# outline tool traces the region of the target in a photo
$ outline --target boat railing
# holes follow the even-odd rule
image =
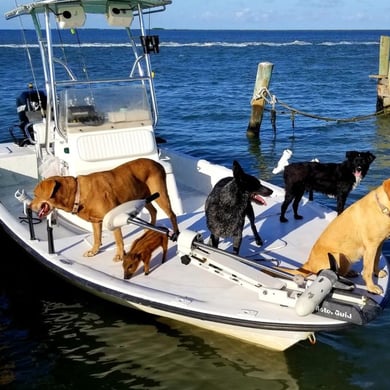
[[[62,66],[65,72],[65,74],[69,76],[69,79],[59,80],[54,81],[56,85],[71,85],[76,83],[79,84],[104,83],[132,82],[137,81],[150,81],[151,77],[147,75],[146,76],[140,75],[136,75],[137,68],[144,59],[145,61],[145,55],[141,55],[143,56],[138,56],[135,60],[131,70],[129,76],[124,78],[98,79],[94,79],[82,80],[78,79],[70,67],[62,60],[56,57],[52,61]]]
[[[73,72],[66,63],[62,60],[56,57],[53,57],[53,62],[57,63],[63,66],[64,70],[71,80],[77,80],[77,78],[74,74]]]
[[[139,76],[139,77],[126,78],[110,79],[105,79],[83,80],[76,79],[72,80],[64,80],[56,81],[55,84],[59,86],[69,86],[95,84],[113,84],[122,83],[137,82],[150,81],[150,77],[143,77]]]

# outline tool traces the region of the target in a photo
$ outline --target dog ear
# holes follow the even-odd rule
[[[386,180],[383,183],[384,190],[386,194],[390,201],[390,178]]]
[[[370,152],[367,152],[367,156],[370,163],[374,161],[376,158],[377,157]]]
[[[345,155],[347,159],[355,157],[357,153],[356,151],[347,151]]]
[[[56,191],[57,191],[60,184],[54,179],[49,178],[44,180],[37,186],[35,193],[39,196],[37,197],[49,199],[53,197]]]
[[[235,178],[243,175],[244,173],[243,169],[242,168],[238,162],[239,161],[234,160],[233,163],[233,175]]]

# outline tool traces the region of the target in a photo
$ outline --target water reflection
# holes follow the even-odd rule
[[[118,316],[111,312],[100,315],[99,311],[90,312],[80,305],[67,305],[56,303],[46,303],[44,321],[49,327],[49,337],[52,343],[56,345],[61,354],[61,360],[66,359],[72,367],[77,361],[79,371],[95,380],[99,379],[109,383],[116,383],[116,388],[128,386],[133,389],[140,388],[156,389],[161,388],[199,389],[203,388],[224,389],[239,386],[246,389],[298,389],[296,382],[290,374],[283,354],[268,351],[206,331],[165,319],[156,319],[138,313],[119,308],[116,312]],[[79,383],[74,379],[68,383]]]

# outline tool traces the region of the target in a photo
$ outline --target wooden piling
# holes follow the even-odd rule
[[[381,36],[380,40],[379,63],[379,70],[378,75],[370,75],[369,77],[377,79],[377,93],[376,112],[384,110],[386,114],[390,114],[390,69],[389,65],[390,51],[390,36]]]
[[[273,68],[273,64],[269,62],[263,62],[258,64],[258,69],[251,104],[252,108],[251,115],[247,130],[247,136],[252,137],[259,137],[264,108],[265,108],[266,102],[262,94],[265,88],[269,89],[268,88],[271,78]]]

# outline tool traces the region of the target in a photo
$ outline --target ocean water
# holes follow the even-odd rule
[[[348,150],[372,151],[376,158],[363,182],[348,196],[349,205],[390,176],[390,118],[375,117],[376,79],[368,77],[378,73],[380,35],[390,35],[390,31],[219,31],[157,30],[160,37],[160,53],[152,57],[160,116],[157,133],[167,140],[167,146],[229,167],[236,158],[248,172],[273,183],[282,185],[282,177],[271,172],[286,147],[293,151],[292,162],[318,158],[322,162],[341,162]],[[245,389],[388,389],[389,379],[385,366],[390,366],[390,307],[377,319],[365,326],[337,333],[319,333],[316,345],[303,342],[282,353],[269,351],[196,328],[106,303],[66,284],[38,265],[2,233],[1,238],[6,241],[8,256],[2,255],[0,277],[0,387],[15,389],[80,389],[88,386],[97,389],[222,389],[238,387]],[[0,140],[10,140],[9,127],[17,122],[15,99],[32,80],[27,56],[19,33],[2,30],[0,34]],[[274,64],[269,90],[276,100],[276,130],[272,127],[269,110],[264,113],[259,139],[246,136],[251,111],[251,101],[258,65],[261,61]],[[91,30],[87,36],[86,55],[95,56],[97,68],[103,55],[113,56],[112,67],[129,66],[119,57],[127,49],[119,44],[117,31],[104,31],[105,45],[96,45],[97,35],[102,35],[102,30]],[[335,201],[315,193],[315,199],[335,208]],[[291,108],[307,114],[291,117]],[[31,44],[31,56],[38,50]],[[26,39],[32,43],[31,34],[27,32]]]

